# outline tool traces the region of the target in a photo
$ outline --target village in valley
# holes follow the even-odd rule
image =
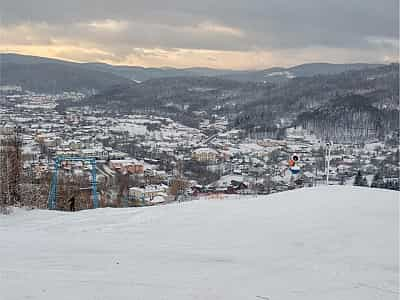
[[[399,150],[397,145],[378,141],[370,141],[366,143],[328,143],[299,126],[285,127],[285,138],[252,138],[242,130],[230,127],[225,116],[216,114],[211,117],[204,116],[198,128],[186,126],[167,117],[142,112],[111,114],[100,110],[85,108],[71,108],[62,114],[56,110],[57,104],[65,99],[79,102],[85,96],[78,92],[68,92],[53,95],[28,92],[13,86],[3,86],[0,101],[0,116],[3,138],[9,135],[16,135],[20,144],[21,178],[25,178],[22,187],[31,197],[32,206],[47,207],[55,165],[54,161],[57,157],[70,158],[96,158],[96,191],[101,206],[121,207],[154,205],[177,201],[186,201],[196,199],[201,196],[216,197],[226,194],[250,195],[267,194],[305,187],[311,187],[326,184],[327,165],[329,149],[329,184],[348,185],[360,185],[399,190]],[[92,166],[84,161],[72,161],[64,160],[58,172],[57,206],[61,209],[68,209],[68,202],[71,197],[76,198],[76,209],[92,208],[93,189]],[[302,170],[298,175],[291,172],[288,162],[294,154],[300,159],[295,164]]]

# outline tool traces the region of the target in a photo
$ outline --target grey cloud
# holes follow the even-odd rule
[[[398,41],[399,31],[399,0],[254,0],[250,1],[230,0],[161,0],[157,1],[129,0],[34,0],[0,0],[3,27],[24,23],[43,23],[54,27],[52,35],[70,38],[78,37],[102,44],[115,43],[115,47],[127,48],[146,47],[200,49],[244,51],[259,49],[291,49],[311,47],[324,47],[357,49],[377,47],[377,43],[371,42],[371,38],[377,40],[391,40]],[[94,32],[78,25],[107,19],[125,22],[129,25],[119,32]],[[206,22],[244,32],[242,36],[217,31],[213,32],[199,30],[198,25]],[[392,48],[386,46],[387,51],[397,51],[395,44]]]

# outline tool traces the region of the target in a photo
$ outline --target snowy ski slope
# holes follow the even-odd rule
[[[341,300],[395,299],[399,297],[398,259],[399,219],[399,192],[392,191],[345,187],[324,187],[256,197],[234,196],[224,200],[202,200],[156,207],[124,209],[100,209],[74,213],[16,210],[14,214],[0,217],[0,300],[38,299],[67,300],[169,299],[173,300],[188,299],[250,299],[288,300],[292,299]]]

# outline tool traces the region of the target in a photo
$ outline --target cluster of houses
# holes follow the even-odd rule
[[[232,193],[275,192],[301,186],[321,184],[325,179],[325,143],[301,128],[288,129],[285,140],[265,139],[253,140],[246,136],[241,130],[229,129],[225,116],[213,116],[209,120],[206,113],[198,129],[185,126],[165,117],[141,114],[131,114],[110,116],[98,111],[71,109],[64,114],[59,114],[54,108],[57,102],[65,98],[78,100],[83,96],[78,93],[71,93],[59,95],[37,95],[7,86],[7,92],[0,100],[0,120],[3,127],[18,124],[23,142],[24,165],[34,176],[39,178],[52,170],[52,159],[57,156],[72,157],[94,157],[98,159],[99,181],[104,177],[110,183],[119,175],[133,176],[139,178],[135,184],[128,187],[127,197],[132,199],[161,202],[167,198],[170,183],[174,178],[181,177],[190,183],[190,193]],[[371,181],[374,175],[384,169],[384,179],[395,181],[398,177],[399,166],[393,158],[399,150],[395,146],[391,147],[379,141],[365,145],[341,144],[333,145],[329,172],[332,184],[351,184],[356,173],[360,171]],[[196,170],[196,165],[218,176],[211,181],[201,185],[191,176]],[[301,176],[293,177],[288,168],[288,161],[295,152],[300,158]],[[75,164],[64,166],[64,170],[85,172],[89,166]],[[182,162],[194,162],[194,170],[185,170],[182,166]]]

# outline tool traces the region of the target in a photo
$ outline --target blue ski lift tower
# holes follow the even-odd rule
[[[48,208],[51,210],[55,210],[57,207],[57,192],[58,176],[59,168],[61,167],[61,163],[65,161],[80,162],[86,162],[91,164],[91,186],[93,197],[93,208],[98,208],[99,204],[97,192],[96,171],[96,158],[68,157],[56,157],[54,161],[54,172],[52,176],[50,191],[48,199]]]

